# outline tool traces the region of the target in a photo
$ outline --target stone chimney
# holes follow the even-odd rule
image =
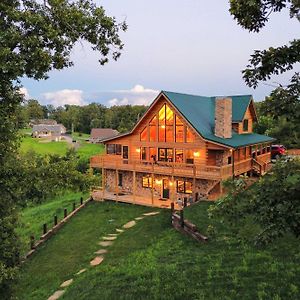
[[[232,99],[230,98],[216,98],[215,101],[215,136],[222,138],[231,138],[232,136]]]

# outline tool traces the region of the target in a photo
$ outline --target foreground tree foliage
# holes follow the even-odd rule
[[[245,180],[241,178],[236,180],[227,182],[225,185],[229,193],[210,208],[210,216],[214,218],[220,218],[225,222],[230,224],[237,230],[237,234],[248,231],[244,228],[251,225],[248,238],[253,238],[256,245],[265,245],[286,234],[291,234],[299,238],[300,232],[300,159],[296,159],[286,162],[281,160],[273,167],[271,172],[260,178],[258,182],[247,188]]]
[[[23,99],[19,93],[20,85],[20,79],[25,76],[38,80],[47,78],[47,74],[50,70],[70,67],[73,63],[70,59],[70,54],[77,41],[86,41],[90,43],[93,49],[99,53],[99,62],[104,65],[111,57],[116,60],[120,55],[123,45],[119,36],[120,31],[126,30],[126,23],[118,24],[115,19],[106,15],[104,9],[95,5],[91,1],[85,0],[70,1],[64,0],[47,0],[43,1],[31,0],[0,0],[0,7],[0,188],[1,192],[0,227],[0,294],[2,299],[11,297],[9,286],[15,275],[15,268],[18,262],[18,251],[17,241],[14,230],[16,220],[14,207],[15,203],[15,190],[19,186],[14,177],[18,142],[16,120],[16,115],[19,105]]]

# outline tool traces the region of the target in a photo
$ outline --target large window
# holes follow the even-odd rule
[[[141,133],[140,136],[140,140],[143,141],[147,141],[148,139],[147,140],[147,135],[148,131],[146,126]]]
[[[171,148],[160,148],[158,149],[158,153],[159,155],[158,160],[161,161],[173,162],[173,149]]]
[[[150,136],[150,142],[155,142],[157,140],[156,135],[157,123],[157,119],[155,115],[150,122],[149,124]]]
[[[192,193],[192,183],[187,181],[179,180],[177,180],[177,193],[193,194]]]
[[[170,109],[168,105],[164,104],[160,110],[159,111],[159,141],[162,142],[173,142],[174,140],[174,129],[173,131],[174,123],[174,114],[172,110]]]
[[[195,139],[194,136],[189,128],[187,126],[186,135],[186,141],[187,143],[191,143],[194,142]]]
[[[106,153],[109,154],[117,155],[121,155],[122,151],[122,145],[120,144],[107,144],[106,147]]]
[[[157,158],[157,152],[156,148],[150,147],[149,150],[149,156],[151,161],[156,162]]]
[[[180,119],[179,119],[177,115],[176,114],[175,123],[175,141],[178,142],[184,142],[184,126]]]
[[[152,177],[147,176],[143,176],[142,181],[142,187],[147,188],[151,188],[153,184],[152,179]]]

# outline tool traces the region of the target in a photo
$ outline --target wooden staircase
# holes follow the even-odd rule
[[[268,168],[268,164],[262,161],[257,160],[253,158],[252,161],[252,169],[254,172],[256,174],[260,176],[265,174],[267,172]]]

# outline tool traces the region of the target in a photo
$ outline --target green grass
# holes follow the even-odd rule
[[[73,274],[88,265],[90,259],[94,257],[93,252],[98,249],[97,243],[103,235],[113,232],[118,227],[149,209],[139,206],[111,203],[92,203],[67,224],[64,228],[30,259],[21,268],[21,277],[17,290],[20,299],[45,299],[55,291],[63,281],[73,277],[74,281],[61,299],[278,299],[300,299],[300,240],[287,236],[265,249],[259,249],[247,244],[239,242],[231,230],[218,222],[213,223],[217,230],[217,237],[206,243],[198,243],[189,237],[175,231],[170,225],[170,212],[163,209],[159,215],[145,218],[134,227],[121,234],[111,248],[100,266],[93,268],[77,277]],[[200,203],[187,209],[184,214],[205,233],[210,222],[207,217],[207,209],[210,203]]]
[[[72,209],[73,201],[78,207],[80,200],[81,195],[85,201],[88,197],[88,193],[83,194],[78,192],[69,192],[58,196],[53,199],[51,199],[44,203],[38,205],[34,205],[27,207],[20,212],[20,226],[17,230],[17,233],[21,239],[22,245],[22,249],[21,253],[24,254],[29,251],[30,236],[34,235],[37,241],[42,234],[43,226],[46,223],[49,229],[53,226],[53,219],[56,214],[60,221],[63,217],[63,211],[66,207],[69,213]]]
[[[30,151],[33,151],[39,154],[43,155],[54,154],[61,155],[61,156],[65,155],[68,149],[69,149],[69,145],[68,143],[64,141],[54,142],[43,139],[32,138],[31,136],[27,136],[23,137],[21,142],[20,151],[23,153]]]
[[[89,140],[90,134],[75,132],[72,133],[72,138],[78,141],[86,141],[88,138]]]
[[[81,146],[77,149],[77,153],[81,159],[89,160],[90,157],[94,155],[103,153],[104,151],[104,145],[100,144],[93,144],[85,142],[81,142]]]

